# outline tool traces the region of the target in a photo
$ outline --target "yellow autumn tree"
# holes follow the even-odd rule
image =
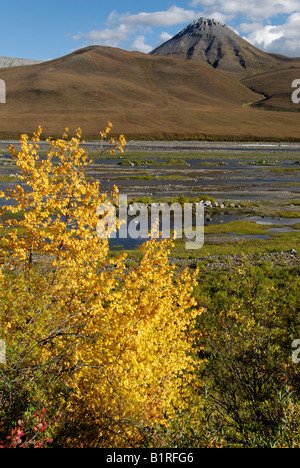
[[[0,195],[9,203],[1,208],[0,268],[0,338],[5,341],[7,353],[6,364],[0,364],[0,422],[8,415],[17,419],[36,406],[49,408],[49,412],[62,414],[62,427],[56,437],[60,445],[79,447],[131,447],[139,443],[141,431],[159,424],[167,424],[176,410],[184,408],[190,381],[196,363],[192,356],[193,340],[193,323],[199,312],[191,295],[196,279],[196,273],[192,275],[187,271],[177,274],[167,260],[172,241],[149,240],[143,247],[143,258],[137,267],[128,269],[125,265],[125,254],[113,259],[109,258],[108,240],[99,238],[97,231],[99,204],[110,200],[117,204],[118,192],[116,187],[110,196],[101,193],[99,182],[88,182],[84,172],[91,162],[82,145],[80,129],[70,140],[66,131],[62,139],[48,140],[49,149],[45,157],[38,155],[42,128],[30,138],[22,134],[20,151],[10,148],[12,156],[20,172],[20,184]],[[118,140],[110,139],[111,151],[122,150],[126,143],[122,134]],[[107,138],[112,127],[110,123],[101,136]]]

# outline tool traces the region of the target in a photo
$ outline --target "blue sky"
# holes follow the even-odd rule
[[[266,0],[153,0],[149,2],[142,0],[105,1],[87,0],[54,0],[50,2],[37,0],[10,0],[1,6],[0,51],[0,56],[5,56],[45,60],[65,55],[77,49],[93,44],[118,47],[128,50],[137,50],[147,53],[174,35],[184,27],[201,16],[216,19],[228,25],[256,46],[267,51],[293,56],[300,56],[300,0]]]

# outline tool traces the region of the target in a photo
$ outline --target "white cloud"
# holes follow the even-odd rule
[[[230,23],[234,25],[234,30],[238,29],[241,33],[245,35],[247,40],[256,46],[266,51],[293,56],[300,56],[300,0],[190,0],[188,4],[190,8],[202,7],[202,11],[201,15],[210,18],[214,17],[220,21],[227,23],[230,27]],[[218,13],[222,19],[216,18],[216,10]],[[236,23],[242,19],[241,24]]]
[[[108,29],[90,31],[89,33],[80,33],[72,38],[75,40],[83,40],[87,43],[92,44],[107,45],[105,46],[117,47],[124,41],[128,40],[131,32],[130,28],[123,24],[120,24],[117,28],[113,29]]]
[[[153,49],[153,47],[149,45],[145,44],[145,36],[143,36],[141,35],[136,38],[132,45],[133,49],[144,53],[148,53],[152,51]]]
[[[120,22],[127,25],[144,26],[142,25],[153,26],[172,26],[177,24],[181,24],[191,22],[198,18],[198,14],[193,10],[188,10],[175,6],[171,6],[168,10],[164,11],[151,12],[151,13],[142,12],[135,15],[127,15],[120,18]]]
[[[166,42],[171,39],[172,39],[173,36],[167,32],[164,32],[160,34],[160,42]]]
[[[224,14],[236,17],[239,15],[245,15],[248,20],[264,20],[275,16],[279,14],[284,14],[289,15],[300,10],[300,0],[232,0],[190,0],[189,6],[192,8],[199,6],[203,8],[206,13],[210,14],[210,12],[216,10]]]
[[[214,10],[210,10],[209,14],[206,12],[201,13],[198,17],[204,17],[217,20],[218,21],[225,24],[230,21],[233,17],[233,15],[231,14],[226,14],[220,11]]]
[[[106,23],[108,27],[104,29],[92,31],[85,33],[79,33],[73,36],[73,40],[82,41],[87,44],[96,44],[114,47],[121,47],[132,39],[132,47],[136,50],[147,53],[154,49],[145,43],[146,40],[144,35],[139,35],[139,33],[152,32],[151,27],[169,26],[173,26],[177,24],[181,24],[190,23],[201,16],[193,10],[188,10],[173,6],[165,11],[157,11],[149,13],[142,12],[135,15],[119,15],[115,10],[110,13]],[[169,40],[172,36],[168,35]],[[166,35],[167,33],[162,33]]]
[[[287,38],[294,39],[299,39],[300,35],[300,13],[298,12],[293,14],[288,18],[288,19],[285,26],[285,34]]]
[[[256,22],[252,23],[243,23],[239,25],[239,31],[247,34],[253,32],[262,28],[263,26],[263,24],[261,23]]]
[[[104,45],[114,47],[124,47],[126,43],[132,42],[133,49],[148,53],[154,48],[146,43],[145,33],[152,33],[152,27],[164,27],[173,26],[179,24],[189,24],[201,15],[193,10],[189,10],[175,6],[171,6],[167,11],[157,11],[148,13],[143,12],[133,15],[119,15],[115,10],[111,12],[106,22],[107,28],[100,30],[96,30],[85,33],[79,33],[72,38],[78,41],[80,40],[87,44],[93,44]],[[169,40],[172,36],[166,32],[161,35],[162,41]]]
[[[282,27],[280,26],[272,26],[268,25],[257,30],[248,35],[247,40],[254,45],[259,46],[265,49],[269,46],[275,41],[283,37],[284,37],[284,31]]]
[[[281,53],[287,55],[300,56],[300,0],[189,0],[188,7],[182,8],[175,5],[164,11],[142,12],[135,14],[120,14],[115,10],[110,14],[103,29],[91,31],[86,33],[79,33],[73,37],[74,40],[81,41],[85,44],[96,44],[137,50],[147,53],[153,49],[149,42],[158,45],[169,40],[172,36],[167,28],[179,25],[185,26],[202,16],[215,19],[226,24],[234,30],[244,35],[247,40],[256,46],[269,52]],[[159,29],[155,37],[155,28]],[[197,7],[201,7],[201,11],[197,11]],[[149,40],[150,33],[153,38]],[[271,20],[276,19],[276,24]],[[278,25],[281,19],[282,24]]]
[[[248,35],[246,39],[254,45],[268,52],[280,53],[284,55],[296,56],[300,56],[300,13],[294,13],[289,16],[284,24],[276,26],[266,25],[268,26],[262,26]]]

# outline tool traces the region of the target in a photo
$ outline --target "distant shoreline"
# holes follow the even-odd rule
[[[184,151],[218,151],[223,152],[232,151],[255,152],[276,152],[280,153],[289,152],[300,152],[300,142],[269,142],[263,141],[250,143],[246,141],[241,142],[229,141],[209,142],[211,141],[194,141],[174,140],[170,141],[154,140],[132,140],[128,139],[125,149],[128,151]],[[99,140],[85,140],[82,146],[88,149],[110,148],[109,142],[102,142]],[[4,139],[0,141],[0,151],[4,150],[11,144],[16,146],[20,145],[20,141],[16,139],[9,140]],[[41,150],[47,149],[49,145],[46,141],[42,141],[39,143]]]

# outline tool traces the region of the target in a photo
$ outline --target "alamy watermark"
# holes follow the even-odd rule
[[[299,364],[300,362],[300,339],[296,339],[298,340],[294,340],[292,344],[292,348],[295,349],[295,350],[292,355],[292,360],[294,364]]]
[[[296,88],[296,89],[292,94],[292,102],[295,104],[299,104],[300,102],[300,79],[295,79],[292,83],[292,88]]]
[[[0,340],[0,364],[6,364],[6,346],[4,341],[2,340]]]
[[[171,205],[167,203],[153,203],[149,206],[142,203],[134,203],[128,206],[127,195],[120,195],[118,206],[110,202],[106,202],[100,205],[97,210],[99,217],[99,222],[97,228],[97,235],[102,239],[106,238],[117,239],[117,233],[119,239],[144,239],[155,238],[170,239],[173,237],[181,239],[186,238],[186,249],[199,249],[203,247],[204,243],[204,205],[201,203],[186,203],[182,206],[179,202]]]
[[[0,81],[0,104],[5,104],[6,102],[6,85],[5,81],[1,80]]]

